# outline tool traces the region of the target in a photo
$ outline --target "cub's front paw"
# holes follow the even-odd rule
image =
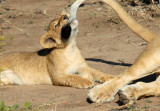
[[[106,74],[102,76],[96,79],[98,80],[95,81],[102,83],[103,83],[112,79],[113,78],[115,77],[112,75],[111,75]]]
[[[87,80],[85,81],[81,81],[81,82],[78,86],[77,84],[77,88],[92,88],[94,85],[94,81]]]
[[[104,103],[105,102],[109,102],[113,100],[115,95],[118,91],[116,87],[116,86],[113,85],[113,83],[110,83],[113,81],[109,81],[107,82],[103,83],[105,84],[98,85],[90,90],[89,89],[88,95],[90,99],[94,102],[99,103],[100,102]]]

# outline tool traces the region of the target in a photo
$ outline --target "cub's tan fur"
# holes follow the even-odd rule
[[[149,96],[151,95],[156,96],[160,96],[160,76],[158,76],[157,80],[153,82],[149,83],[139,82],[135,84],[131,85],[126,85],[128,84],[134,80],[155,73],[159,74],[160,70],[160,35],[153,34],[153,33],[145,28],[139,24],[127,14],[123,8],[114,0],[102,0],[113,8],[124,22],[128,25],[128,27],[138,35],[148,42],[148,45],[140,55],[129,69],[128,69],[123,73],[115,77],[104,83],[93,88],[89,91],[88,95],[91,100],[95,102],[109,102],[113,100],[115,95],[119,90],[120,99],[125,103],[129,102],[129,104],[133,104],[137,99],[143,96]]]
[[[40,39],[40,43],[45,49],[42,50],[37,52],[21,52],[5,54],[1,56],[0,57],[0,66],[1,70],[0,75],[0,84],[3,85],[9,85],[14,84],[25,85],[46,84],[50,84],[67,86],[79,88],[88,88],[93,87],[94,83],[94,81],[103,82],[113,77],[113,76],[103,73],[89,67],[82,56],[76,44],[76,35],[78,31],[78,21],[76,20],[72,20],[69,24],[68,22],[70,14],[62,14],[59,18],[55,19],[50,22],[48,32],[45,33]]]

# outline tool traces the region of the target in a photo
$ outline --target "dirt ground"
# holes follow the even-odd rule
[[[148,44],[145,42],[131,31],[118,17],[113,11],[110,7],[100,2],[93,0],[89,2],[86,2],[79,8],[77,18],[79,21],[79,31],[77,39],[77,42],[80,48],[82,54],[90,66],[106,73],[113,74],[119,74],[123,72],[132,65],[134,61],[146,46]],[[0,25],[2,29],[3,36],[0,40],[0,54],[11,52],[24,51],[36,51],[42,48],[39,43],[39,39],[46,31],[48,25],[50,21],[54,18],[59,16],[61,11],[62,10],[70,5],[73,0],[0,0]],[[91,103],[87,101],[87,93],[89,89],[79,89],[67,87],[46,85],[37,85],[33,86],[8,86],[0,87],[0,101],[4,101],[7,106],[11,106],[17,104],[23,107],[25,102],[28,101],[31,107],[30,110],[43,111],[110,111],[119,111],[112,109],[118,106],[118,96],[116,96],[115,100],[110,103],[99,104],[95,103]],[[123,2],[122,4],[129,13],[141,24],[142,24],[156,33],[160,33],[160,10],[156,4],[155,5],[137,4],[140,6],[131,6],[129,2]],[[160,111],[160,97],[151,97],[147,98],[144,98],[137,101],[136,106],[123,110],[140,111]]]

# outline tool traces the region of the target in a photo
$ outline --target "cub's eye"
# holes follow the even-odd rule
[[[55,28],[61,24],[59,23],[55,25]]]
[[[64,15],[64,20],[67,19],[69,19],[67,15]]]

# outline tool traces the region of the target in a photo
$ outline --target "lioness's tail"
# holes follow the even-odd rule
[[[77,0],[77,1],[73,3],[70,9],[70,17],[68,23],[69,23],[75,19],[76,18],[76,14],[78,7],[86,0]]]
[[[113,8],[114,10],[124,22],[132,31],[142,38],[147,42],[150,42],[152,39],[153,38],[156,36],[155,34],[144,27],[134,20],[122,7],[116,0],[101,0]]]

